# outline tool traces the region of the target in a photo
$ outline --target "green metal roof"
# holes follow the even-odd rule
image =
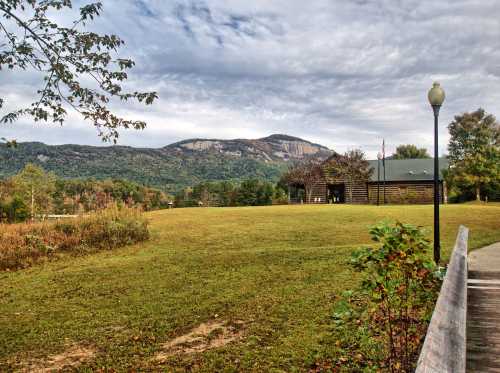
[[[434,170],[434,158],[428,159],[404,159],[400,160],[390,159],[385,160],[386,181],[428,181],[433,180]],[[369,160],[370,165],[374,171],[372,174],[370,181],[375,182],[378,180],[377,173],[377,160]],[[445,158],[439,158],[439,162],[440,172],[439,179],[442,180],[442,174],[441,170],[448,168],[448,160]],[[380,160],[380,180],[383,181],[383,164]]]

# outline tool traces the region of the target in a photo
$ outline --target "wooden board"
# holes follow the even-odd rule
[[[469,271],[468,292],[467,335],[467,372],[500,372],[500,272],[493,272]]]

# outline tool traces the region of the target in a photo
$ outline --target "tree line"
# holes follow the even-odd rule
[[[250,179],[237,183],[229,181],[207,182],[200,183],[192,187],[186,188],[177,194],[175,198],[175,207],[205,207],[246,206],[262,206],[276,204],[286,204],[288,201],[286,190],[286,186],[280,183],[274,184],[269,182],[256,179]]]
[[[166,208],[173,198],[162,191],[144,186],[130,181],[118,179],[97,180],[93,179],[65,179],[56,177],[53,173],[44,171],[41,167],[28,163],[17,175],[4,180],[0,180],[0,223],[7,223],[20,222],[52,214],[81,214],[106,208],[109,204],[116,204],[140,208],[144,210],[152,210]]]

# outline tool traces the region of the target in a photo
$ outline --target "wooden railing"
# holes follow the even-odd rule
[[[464,373],[466,368],[466,323],[467,301],[467,251],[468,229],[461,225],[459,231],[449,264],[427,332],[424,344],[418,361],[416,373],[432,372],[447,373]]]

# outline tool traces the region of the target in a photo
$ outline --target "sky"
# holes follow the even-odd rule
[[[103,0],[104,9],[100,18],[87,26],[92,31],[117,34],[127,42],[118,55],[135,59],[136,67],[130,72],[128,86],[134,90],[157,91],[160,99],[152,106],[125,104],[113,108],[119,115],[148,122],[145,131],[122,131],[118,144],[140,147],[159,147],[188,138],[258,138],[277,133],[292,135],[327,146],[339,152],[360,148],[371,158],[375,157],[385,137],[388,154],[398,145],[410,143],[433,150],[433,114],[427,100],[427,93],[433,82],[438,80],[446,92],[446,100],[440,113],[440,152],[445,154],[448,139],[447,126],[455,115],[481,108],[500,117],[500,0],[494,0],[221,0]],[[76,112],[69,112],[65,125],[42,124],[23,119],[10,125],[0,125],[0,137],[57,144],[69,143],[103,145],[91,123],[84,121]],[[44,84],[36,74],[0,70],[0,95],[6,102],[4,111],[21,107],[36,99],[35,92]],[[72,13],[55,14],[62,22],[71,21]],[[77,0],[75,6],[89,2]]]

